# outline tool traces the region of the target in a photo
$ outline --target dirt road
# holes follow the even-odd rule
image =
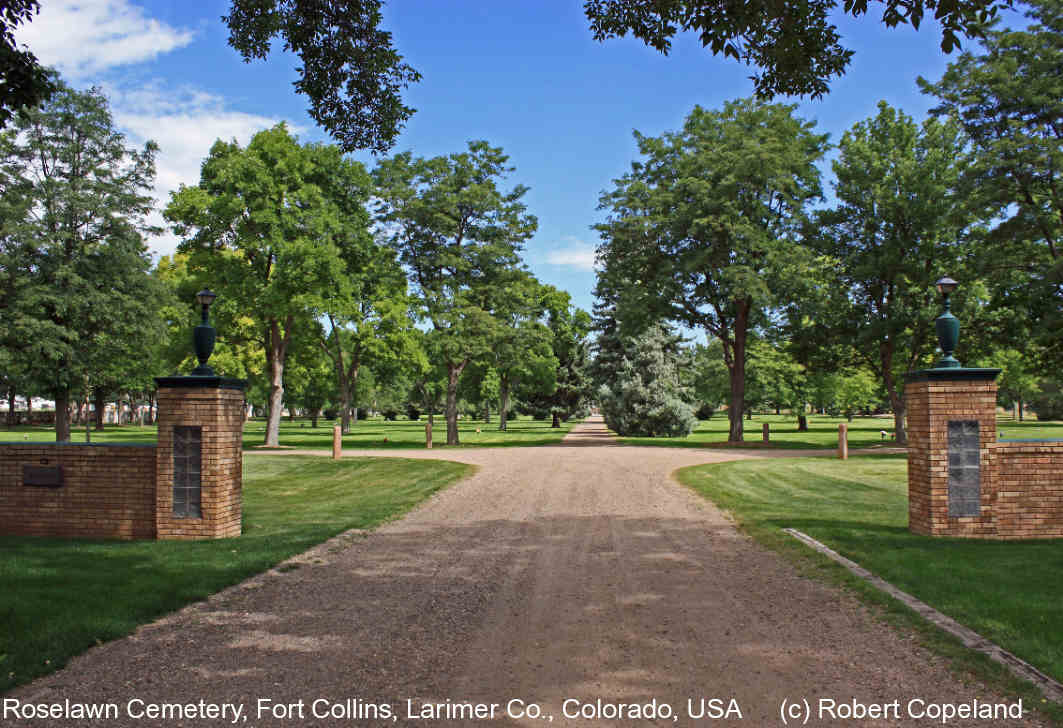
[[[612,447],[601,423],[577,426],[561,446],[385,454],[458,460],[482,466],[476,475],[433,498],[407,517],[365,536],[351,534],[302,558],[302,567],[263,575],[75,660],[67,669],[8,695],[25,702],[115,703],[121,715],[98,725],[225,725],[268,726],[465,725],[779,725],[783,700],[813,709],[809,725],[941,725],[940,719],[908,719],[910,700],[915,711],[1005,699],[957,680],[933,657],[873,619],[851,597],[795,574],[789,565],[737,533],[720,511],[669,479],[674,468],[752,456],[735,452],[660,448]],[[129,717],[129,701],[135,714],[166,703],[198,704],[180,720]],[[881,711],[879,720],[832,720],[855,702]],[[955,720],[949,726],[1038,725],[1032,720]],[[638,703],[646,719],[609,719],[619,704]],[[241,706],[240,716],[202,718],[209,704]],[[0,720],[1,725],[83,725],[90,721]],[[730,710],[730,720],[709,720]]]

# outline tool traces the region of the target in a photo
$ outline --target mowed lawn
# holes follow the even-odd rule
[[[490,421],[459,419],[459,436],[461,447],[539,446],[558,443],[579,420],[564,421],[559,428],[551,428],[551,420],[535,420],[526,416],[509,421],[505,432],[499,431],[497,416]],[[344,448],[356,449],[425,448],[425,419],[411,421],[404,418],[390,422],[380,417],[353,423],[350,433],[343,436]],[[319,449],[332,449],[333,427],[339,422],[320,419],[315,429],[309,419],[297,418],[293,421],[284,417],[280,427],[280,446]],[[154,443],[158,435],[155,426],[106,425],[103,432],[90,431],[91,442],[108,443],[134,442]],[[32,441],[55,442],[54,428],[20,426],[13,429],[0,427],[0,442],[8,441],[17,442]],[[261,417],[246,422],[244,430],[244,449],[255,448],[263,444],[266,424]],[[433,448],[446,447],[446,424],[442,416],[436,416],[433,426]],[[84,426],[72,429],[72,443],[86,442]]]
[[[826,457],[737,462],[680,469],[678,479],[729,512],[756,538],[774,548],[792,553],[812,551],[780,530],[791,527],[807,533],[901,589],[913,595],[1040,668],[1058,680],[1063,680],[1063,540],[1008,542],[922,537],[907,531],[907,462],[903,456],[858,456],[845,461]]]
[[[349,528],[371,528],[402,514],[432,494],[474,471],[472,466],[438,460],[351,458],[336,462],[322,457],[260,455],[244,460],[244,534],[237,538],[195,542],[161,541],[118,542],[74,541],[0,536],[0,692],[57,669],[92,645],[126,635],[138,626],[260,572]]]
[[[788,415],[754,415],[752,419],[744,420],[744,444],[756,448],[809,449],[838,447],[838,424],[847,423],[849,448],[875,448],[893,446],[894,421],[892,417],[855,417],[851,423],[844,418],[808,415],[808,431],[798,432],[796,417]],[[729,428],[726,412],[715,414],[710,420],[700,421],[694,432],[683,438],[652,438],[628,437],[620,439],[621,444],[688,447],[734,447],[727,443]],[[1000,417],[998,421],[998,435],[1007,438],[1063,438],[1063,422],[1040,422],[1031,417],[1021,423],[1009,417]],[[763,443],[763,426],[766,422],[769,426],[770,440],[768,444]]]

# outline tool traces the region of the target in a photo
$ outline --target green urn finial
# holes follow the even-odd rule
[[[193,337],[194,349],[200,365],[193,370],[193,376],[214,376],[214,370],[206,364],[214,349],[216,334],[214,327],[210,325],[208,318],[208,309],[217,296],[207,288],[196,294],[196,300],[202,307],[202,323],[194,328]]]
[[[943,356],[936,365],[937,368],[961,368],[960,362],[952,356],[957,346],[960,329],[959,320],[950,312],[950,294],[959,286],[956,281],[948,277],[944,277],[936,282],[936,288],[944,296],[944,311],[935,321],[936,329]]]

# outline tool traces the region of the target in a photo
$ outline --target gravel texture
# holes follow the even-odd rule
[[[598,418],[574,428],[561,445],[549,447],[355,453],[457,460],[481,466],[475,475],[439,494],[404,518],[368,534],[350,532],[262,575],[74,659],[66,669],[3,696],[26,703],[115,703],[118,720],[0,719],[0,725],[212,726],[229,724],[232,717],[134,718],[127,714],[130,699],[152,704],[241,704],[244,726],[507,725],[559,725],[781,725],[780,704],[785,700],[812,707],[811,725],[942,725],[940,720],[906,718],[909,700],[955,705],[1012,701],[954,677],[939,660],[877,620],[849,595],[796,574],[786,562],[740,535],[720,511],[671,480],[670,472],[685,465],[789,454],[614,446]],[[668,704],[676,718],[565,718],[566,699],[585,704]],[[407,707],[449,701],[497,704],[494,717],[459,719],[410,719]],[[821,699],[848,705],[897,704],[898,718],[834,720],[817,715]],[[713,721],[688,717],[688,700],[695,711],[715,697],[724,711],[734,699],[743,719]],[[950,720],[948,726],[1039,726],[1030,718],[1011,720]],[[540,719],[507,715],[507,702],[516,699],[542,708]],[[360,718],[382,706],[389,706],[395,718]],[[351,717],[314,717],[315,709],[346,711]]]

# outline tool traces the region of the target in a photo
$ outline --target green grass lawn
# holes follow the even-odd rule
[[[263,456],[245,459],[244,472],[244,534],[237,538],[195,542],[163,541],[118,542],[76,541],[0,536],[0,692],[64,666],[68,659],[93,645],[130,633],[135,627],[254,575],[349,528],[370,528],[403,513],[432,494],[473,471],[472,466],[452,462],[399,459],[350,458],[338,462],[315,456]]]
[[[762,435],[763,424],[768,423],[770,428],[770,447],[790,449],[836,448],[838,440],[838,424],[847,422],[846,418],[840,418],[812,415],[808,416],[808,432],[798,432],[796,417],[785,415],[754,415],[751,420],[745,420],[744,441],[754,447],[764,447]],[[727,446],[729,423],[725,413],[718,413],[709,420],[699,422],[694,432],[684,438],[648,438],[630,437],[619,439],[622,444],[689,447]],[[856,417],[848,425],[849,448],[862,448],[890,446],[894,444],[890,439],[894,429],[893,417]],[[1009,417],[998,418],[998,433],[1007,438],[1063,438],[1063,422],[1039,422],[1034,419],[1028,419],[1021,423]],[[888,433],[884,440],[880,433],[884,430]]]
[[[679,480],[733,514],[745,530],[768,546],[805,558],[825,560],[780,530],[788,526],[803,531],[886,580],[1018,655],[1059,680],[1063,680],[1063,540],[1008,542],[922,537],[907,531],[907,463],[903,456],[860,456],[844,461],[828,458],[736,462],[677,470]]]
[[[579,420],[564,421],[559,428],[552,428],[550,420],[537,420],[527,417],[509,421],[506,432],[499,432],[497,416],[490,421],[459,419],[459,436],[462,447],[540,446],[558,443]],[[354,449],[424,448],[426,418],[411,422],[403,418],[393,422],[378,418],[353,422],[351,432],[343,437],[344,447]],[[318,428],[313,428],[309,419],[298,418],[294,421],[283,418],[280,428],[280,445],[300,448],[331,449],[334,425],[339,423],[319,418]],[[157,436],[155,426],[107,425],[103,432],[91,431],[91,442],[108,443],[130,442],[155,443]],[[15,442],[34,441],[55,442],[54,428],[21,426],[13,429],[0,428],[0,442],[9,441]],[[244,449],[251,449],[264,443],[265,420],[258,418],[246,422],[244,430]],[[433,448],[445,447],[446,425],[442,416],[436,416],[433,427]],[[85,432],[83,426],[72,430],[72,442],[85,442]]]

